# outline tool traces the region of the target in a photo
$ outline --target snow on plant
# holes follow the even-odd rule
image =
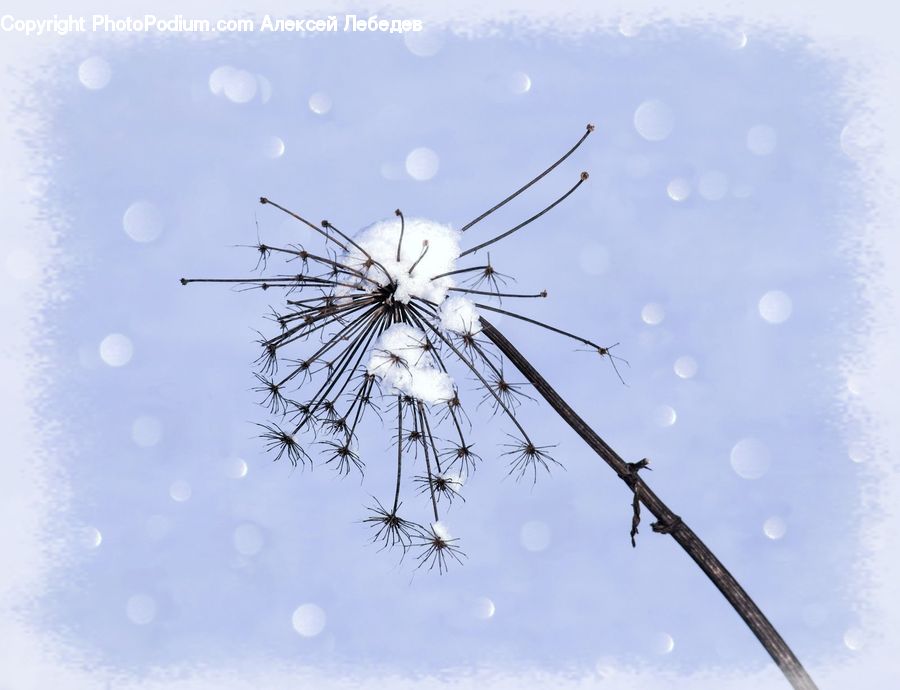
[[[424,219],[406,219],[398,209],[392,219],[377,222],[351,237],[325,220],[318,226],[266,198],[260,199],[310,227],[324,239],[324,248],[316,253],[298,245],[279,247],[258,243],[259,261],[264,271],[271,256],[278,253],[299,267],[290,274],[240,279],[182,279],[182,283],[223,282],[250,288],[285,290],[284,306],[273,314],[281,332],[261,339],[257,390],[265,396],[263,402],[278,420],[260,427],[276,460],[286,456],[294,465],[312,462],[311,448],[321,446],[325,462],[345,475],[353,468],[363,471],[356,431],[368,411],[377,414],[395,433],[396,481],[393,501],[377,501],[366,521],[374,530],[374,541],[406,550],[417,545],[419,565],[444,571],[450,560],[460,561],[462,552],[440,515],[439,505],[462,497],[463,482],[480,459],[466,434],[469,426],[462,399],[466,397],[452,371],[461,371],[510,425],[509,472],[533,477],[556,461],[549,454],[551,446],[536,444],[515,415],[523,384],[511,383],[504,373],[504,361],[517,370],[556,413],[614,471],[632,493],[631,544],[635,546],[643,505],[657,520],[650,524],[653,532],[671,536],[711,580],[751,630],[796,690],[816,690],[816,686],[790,647],[734,577],[686,523],[664,503],[639,474],[650,461],[627,462],[579,416],[513,344],[487,320],[485,313],[502,313],[575,340],[616,365],[609,348],[556,327],[497,306],[502,299],[547,297],[546,290],[534,294],[506,293],[507,276],[495,270],[489,255],[480,264],[461,266],[459,262],[529,225],[567,198],[587,179],[587,172],[559,199],[514,227],[464,250],[460,249],[466,232],[532,186],[570,156],[594,129],[592,125],[567,153],[535,178],[456,231],[452,227]],[[411,479],[430,500],[433,517],[423,524],[400,516],[400,495],[406,459],[422,456],[426,472]],[[299,358],[287,358],[301,343],[308,347]],[[279,360],[285,363],[286,373],[278,371]]]
[[[423,547],[418,561],[443,571],[451,558],[459,561],[462,552],[442,521],[440,506],[461,496],[462,483],[480,459],[468,434],[470,425],[462,403],[467,394],[460,375],[473,382],[484,400],[510,423],[510,441],[501,455],[508,457],[511,473],[532,478],[555,462],[547,445],[539,445],[515,416],[523,385],[508,380],[501,355],[482,334],[484,313],[502,313],[569,337],[615,363],[608,349],[582,337],[498,306],[502,299],[547,297],[546,291],[526,294],[505,291],[510,277],[496,270],[489,255],[469,266],[459,263],[532,223],[567,198],[589,177],[585,172],[562,197],[518,225],[464,250],[460,248],[468,231],[544,177],[570,156],[594,129],[590,125],[577,143],[543,173],[459,229],[424,218],[406,218],[401,211],[350,236],[328,221],[315,224],[267,198],[260,199],[317,232],[325,247],[316,251],[299,245],[275,246],[258,242],[259,264],[265,270],[271,257],[279,255],[296,267],[291,273],[241,279],[182,279],[182,283],[201,282],[230,282],[249,288],[285,290],[284,305],[272,315],[281,332],[261,339],[257,390],[276,420],[262,426],[261,436],[276,459],[286,458],[294,465],[311,463],[317,447],[324,462],[344,474],[366,467],[357,442],[357,428],[369,412],[379,415],[394,432],[397,479],[393,499],[374,505],[366,522],[374,528],[374,540],[406,551],[414,545]],[[433,519],[424,524],[400,516],[404,463],[412,456],[424,458],[425,473],[412,478],[429,501]],[[307,345],[304,355],[293,354],[300,345]]]

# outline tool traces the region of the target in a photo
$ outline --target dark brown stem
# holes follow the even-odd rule
[[[575,152],[595,128],[593,124],[587,124],[585,132],[573,147],[566,152],[563,156],[537,176],[490,209],[471,221],[461,228],[460,232],[464,232],[518,196],[551,172]]]
[[[657,522],[652,524],[654,532],[669,534],[688,554],[715,585],[745,622],[796,690],[816,690],[817,687],[800,662],[774,627],[738,582],[704,543],[650,488],[638,474],[642,463],[627,463],[570,407],[505,336],[482,317],[483,332],[546,400],[559,415],[616,473],[629,487],[638,501],[657,518]]]
[[[583,171],[580,175],[578,182],[574,185],[564,194],[548,206],[521,223],[495,237],[464,251],[460,254],[459,258],[478,251],[505,238],[530,224],[544,215],[561,203],[577,190],[588,178],[589,174]]]

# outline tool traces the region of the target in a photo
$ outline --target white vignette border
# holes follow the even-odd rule
[[[398,2],[380,16],[417,18],[479,33],[501,21],[527,22],[529,29],[579,33],[587,28],[614,29],[624,20],[634,25],[663,21],[679,24],[720,21],[730,26],[746,26],[749,34],[770,27],[802,34],[810,39],[812,49],[848,62],[859,82],[843,86],[881,140],[861,167],[870,212],[860,242],[873,262],[859,267],[869,311],[868,331],[857,345],[860,353],[844,364],[849,386],[845,394],[848,413],[866,427],[868,446],[878,449],[868,462],[866,486],[879,493],[859,500],[875,507],[859,547],[866,560],[856,568],[865,574],[861,620],[866,631],[874,631],[854,657],[809,668],[821,688],[876,687],[898,672],[894,651],[900,643],[900,519],[887,508],[900,503],[900,474],[896,470],[900,447],[900,425],[890,424],[898,407],[895,391],[900,389],[900,360],[895,356],[900,338],[900,277],[900,236],[891,231],[898,226],[897,186],[900,179],[900,44],[896,38],[900,7],[891,18],[888,2],[861,0],[854,3],[758,0],[751,9],[734,2],[680,0],[662,8],[643,0],[612,2],[592,8],[586,0],[562,0],[551,4],[535,0],[498,0],[489,6],[477,0],[459,0],[450,8]],[[561,690],[592,687],[745,690],[786,685],[775,667],[752,673],[703,672],[685,676],[615,667],[614,661],[583,677],[556,675],[533,669],[485,669],[443,673],[430,677],[406,677],[371,669],[363,677],[264,660],[242,660],[233,668],[167,668],[139,677],[96,665],[84,653],[33,629],[14,613],[16,601],[39,596],[54,552],[39,540],[45,516],[66,501],[65,474],[52,457],[39,457],[33,441],[40,432],[30,409],[36,364],[30,347],[36,326],[31,316],[44,300],[65,298],[37,288],[37,283],[13,279],[8,270],[0,275],[0,295],[5,327],[0,341],[5,398],[0,433],[8,444],[5,479],[0,488],[0,549],[5,561],[0,581],[0,681],[16,690],[109,687],[153,690],[158,688],[231,689],[309,686],[329,690],[343,688],[483,688],[490,690],[555,687]],[[37,218],[34,189],[21,173],[34,167],[34,155],[18,133],[23,124],[11,98],[0,102],[0,183],[4,192],[0,205],[9,228],[29,228],[27,243],[14,247],[36,258],[40,276],[53,256],[51,227]],[[68,40],[54,36],[38,39],[6,34],[0,48],[0,94],[21,94],[27,74]],[[239,4],[165,0],[153,4],[154,14],[231,17],[263,13]],[[88,14],[105,11],[118,16],[141,14],[148,9],[131,0],[102,8],[67,6],[64,11],[45,2],[17,2],[6,11],[28,17],[52,16],[56,12]],[[343,13],[333,5],[310,3],[299,10],[284,0],[273,0],[263,11],[282,16],[313,16]]]

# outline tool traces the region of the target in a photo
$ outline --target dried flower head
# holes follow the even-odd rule
[[[323,449],[323,461],[344,475],[365,468],[357,443],[357,430],[369,411],[381,415],[375,399],[389,398],[396,453],[396,486],[391,502],[376,501],[365,522],[375,529],[373,539],[387,547],[421,547],[418,563],[444,572],[449,560],[460,561],[461,551],[441,522],[439,502],[461,497],[462,482],[480,460],[467,434],[471,427],[462,402],[463,394],[454,375],[459,371],[474,381],[484,403],[510,423],[510,442],[504,456],[510,457],[510,473],[536,480],[539,472],[558,462],[550,456],[551,445],[537,445],[515,414],[526,393],[505,374],[502,357],[482,333],[482,313],[500,313],[560,334],[615,362],[609,350],[585,338],[498,306],[505,299],[544,299],[548,292],[514,293],[506,290],[511,277],[495,269],[491,256],[473,266],[461,266],[459,262],[518,232],[568,198],[589,176],[585,173],[557,200],[519,224],[469,248],[460,248],[467,232],[535,184],[573,154],[594,129],[589,125],[577,143],[549,168],[460,229],[421,218],[406,218],[401,210],[351,236],[326,220],[317,225],[265,197],[259,200],[296,219],[322,237],[323,248],[314,252],[298,245],[277,246],[257,242],[258,267],[265,271],[277,255],[292,263],[292,273],[233,279],[182,279],[182,283],[205,282],[233,283],[243,289],[283,290],[283,305],[272,313],[278,332],[261,338],[256,391],[276,421],[262,426],[262,436],[276,460],[286,456],[294,466],[313,462],[309,451],[316,445]],[[405,458],[422,457],[426,470],[413,479],[429,502],[432,515],[424,524],[399,516]],[[299,359],[286,356],[305,345]]]

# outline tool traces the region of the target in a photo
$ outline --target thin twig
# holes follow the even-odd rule
[[[669,534],[682,547],[720,591],[745,622],[796,690],[818,690],[816,685],[785,641],[740,584],[696,534],[656,495],[634,469],[634,465],[626,462],[562,399],[556,391],[505,336],[482,316],[481,321],[483,332],[546,400],[557,413],[616,473],[629,487],[637,498],[658,520],[653,525],[654,532]]]

